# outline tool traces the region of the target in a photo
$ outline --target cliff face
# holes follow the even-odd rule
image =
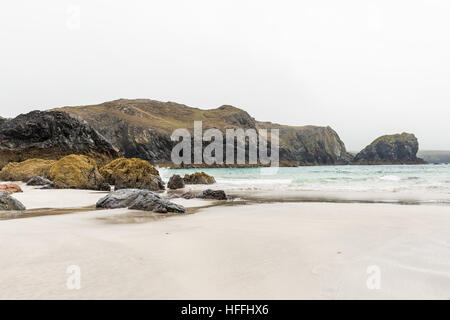
[[[34,111],[27,114],[23,114],[13,119],[0,121],[0,168],[4,166],[9,162],[20,162],[31,158],[52,159],[58,159],[72,153],[89,155],[100,162],[106,162],[119,156],[120,152],[109,142],[82,119],[73,117],[66,113],[53,111],[49,112]]]
[[[418,156],[428,163],[433,163],[437,164],[438,163],[446,163],[446,164],[450,163],[450,151],[418,151]]]
[[[305,126],[298,127],[281,125],[264,122],[258,122],[257,126],[261,128],[275,129],[279,129],[280,139],[280,160],[294,163],[298,165],[316,165],[339,164],[350,164],[354,157],[346,151],[346,147],[337,134],[331,127]]]
[[[247,112],[232,106],[225,105],[216,109],[204,110],[170,102],[162,102],[143,99],[129,100],[122,99],[97,105],[74,107],[66,107],[58,109],[83,118],[98,131],[120,149],[126,157],[136,157],[155,162],[169,163],[173,143],[170,139],[171,132],[179,128],[187,128],[192,134],[194,121],[202,120],[203,124],[203,129],[216,128],[223,132],[227,129],[243,129],[276,128],[280,130],[280,163],[285,164],[313,165],[318,164],[337,164],[350,163],[352,159],[351,154],[347,153],[344,145],[335,131],[328,127],[317,127],[313,126],[297,127],[284,126],[272,123],[255,121]]]
[[[417,157],[417,154],[419,146],[418,141],[414,134],[402,133],[403,134],[386,135],[378,138],[368,146],[355,156],[354,163],[357,164],[416,164],[425,163],[425,161]]]

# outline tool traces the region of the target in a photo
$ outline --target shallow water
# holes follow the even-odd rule
[[[181,175],[198,171],[203,171],[214,176],[217,182],[215,186],[228,190],[249,190],[278,191],[282,190],[299,191],[373,191],[392,192],[409,191],[445,193],[450,193],[450,165],[379,165],[375,166],[322,166],[300,167],[264,168],[218,168],[196,169],[175,169],[159,168],[163,180],[167,182],[170,176],[175,173]]]

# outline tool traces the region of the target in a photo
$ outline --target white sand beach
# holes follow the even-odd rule
[[[200,209],[195,213],[159,219],[146,219],[147,213],[120,209],[83,212],[0,221],[0,299],[353,299],[450,299],[450,239],[449,235],[450,207],[441,205],[418,205],[339,203],[264,203],[260,204],[216,206]],[[36,190],[26,189],[24,193],[14,195],[30,208],[36,208],[45,203],[47,207],[68,207],[93,205],[104,193],[99,192],[64,190]],[[67,268],[72,265],[79,266],[81,271],[81,289],[67,289]],[[380,274],[380,289],[368,289],[367,282],[375,265]],[[210,201],[182,199],[182,204],[189,207],[211,205]]]

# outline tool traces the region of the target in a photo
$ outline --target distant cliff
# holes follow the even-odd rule
[[[354,159],[354,164],[418,164],[425,163],[425,161],[417,157],[419,146],[418,141],[414,134],[402,133],[403,134],[386,135],[378,138],[356,155]]]
[[[9,162],[20,162],[31,158],[52,159],[58,159],[72,153],[88,155],[102,162],[106,162],[121,155],[118,150],[87,123],[78,117],[73,117],[66,113],[54,111],[50,112],[34,111],[29,113],[20,115],[13,119],[0,119],[0,169]]]
[[[420,150],[418,153],[418,156],[423,159],[429,163],[450,163],[450,151],[424,151]]]
[[[346,150],[345,146],[335,131],[329,127],[305,126],[301,127],[287,126],[264,122],[258,122],[245,111],[232,106],[225,105],[215,109],[205,110],[171,102],[162,102],[144,99],[129,100],[121,99],[96,105],[73,107],[66,107],[57,109],[83,118],[93,127],[120,149],[126,157],[137,157],[154,162],[169,163],[172,148],[174,144],[170,139],[171,132],[178,128],[185,128],[192,132],[194,121],[200,119],[203,123],[203,129],[216,128],[223,132],[227,129],[244,128],[262,129],[278,128],[280,132],[280,161],[282,165],[309,165],[332,164],[346,164],[351,163],[352,157]]]

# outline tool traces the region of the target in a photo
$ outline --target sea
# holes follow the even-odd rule
[[[391,192],[409,191],[445,194],[450,194],[450,164],[430,164],[428,165],[385,165],[363,166],[356,165],[342,166],[313,166],[269,168],[213,168],[191,169],[177,169],[159,168],[162,179],[167,182],[172,174],[178,174],[182,176],[187,173],[202,171],[215,177],[217,183],[214,187],[229,190],[249,190],[278,191],[282,190],[301,191],[355,191],[370,192],[374,191]]]

